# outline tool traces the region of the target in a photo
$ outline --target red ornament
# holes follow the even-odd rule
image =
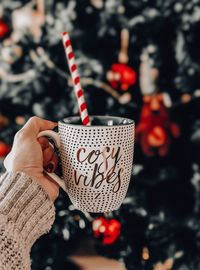
[[[95,237],[101,237],[102,239],[103,244],[108,245],[115,243],[119,236],[121,231],[121,226],[120,222],[114,219],[108,220],[106,218],[102,217],[95,219],[92,224],[93,233]]]
[[[2,20],[0,18],[0,38],[2,38],[8,33],[9,29],[8,25]]]
[[[141,145],[141,147],[145,155],[149,156],[153,156],[157,154],[161,156],[166,156],[169,150],[170,146],[172,137],[176,138],[180,136],[180,130],[176,123],[171,122],[167,109],[164,104],[163,99],[163,94],[155,94],[150,96],[144,96],[143,100],[144,102],[141,112],[140,120],[136,128],[136,139]]]
[[[160,147],[165,144],[165,143],[167,140],[167,136],[165,131],[163,127],[159,126],[155,126],[155,128],[154,126],[147,136],[147,139],[150,146],[155,147]]]
[[[107,78],[110,83],[112,87],[116,89],[119,88],[124,91],[128,90],[128,88],[136,83],[136,80],[137,76],[135,71],[129,66],[125,64],[124,64],[116,63],[118,64],[114,64],[111,66],[111,70],[107,72]]]
[[[10,146],[5,143],[1,141],[0,142],[0,158],[4,157],[10,152],[11,148]]]

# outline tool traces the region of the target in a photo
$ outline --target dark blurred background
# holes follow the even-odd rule
[[[109,257],[122,262],[124,266],[118,269],[139,270],[168,270],[172,269],[185,270],[200,270],[200,161],[200,49],[200,0],[187,1],[161,0],[68,0],[63,1],[51,0],[1,0],[0,5],[0,169],[3,173],[3,159],[10,150],[15,132],[21,128],[28,118],[34,115],[55,121],[67,116],[79,114],[60,35],[64,30],[69,32],[75,52],[90,114],[124,116],[136,121],[136,138],[133,173],[127,197],[119,210],[103,215],[85,215],[73,207],[66,195],[62,193],[56,203],[57,217],[51,233],[38,240],[32,251],[32,270],[71,269],[116,269],[120,266],[107,264],[106,260],[96,262],[91,268],[80,266],[74,258],[87,258],[91,265],[96,256]]]

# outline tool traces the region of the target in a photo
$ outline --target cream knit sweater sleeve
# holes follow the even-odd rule
[[[55,218],[55,209],[53,204],[44,190],[33,180],[28,176],[21,172],[15,173],[5,173],[0,178],[0,270],[31,270],[30,251],[33,244],[41,235],[49,231]]]

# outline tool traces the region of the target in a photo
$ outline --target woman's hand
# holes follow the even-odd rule
[[[58,124],[56,123],[41,119],[37,117],[31,117],[24,127],[16,133],[11,151],[5,159],[4,161],[4,165],[7,171],[10,172],[22,171],[30,176],[39,183],[48,194],[51,200],[55,201],[59,193],[59,185],[43,172],[45,167],[48,172],[54,171],[58,163],[58,159],[53,149],[46,138],[42,137],[37,139],[39,132],[52,129]]]

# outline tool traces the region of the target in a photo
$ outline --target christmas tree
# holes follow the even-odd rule
[[[26,1],[2,0],[0,4],[0,165],[3,173],[3,159],[10,150],[14,135],[33,114],[54,121],[73,115],[78,115],[78,108],[69,71],[67,65],[61,38],[61,34],[64,30],[69,32],[73,45],[90,115],[111,115],[127,117],[136,120],[136,136],[133,173],[127,195],[120,209],[104,215],[86,215],[75,209],[65,194],[61,192],[60,196],[56,203],[57,217],[51,233],[38,240],[32,251],[33,269],[76,269],[74,264],[68,261],[68,256],[77,253],[79,248],[83,252],[89,242],[97,253],[123,261],[128,270],[148,269],[161,270],[177,269],[182,270],[200,269],[200,224],[199,220],[200,210],[200,174],[199,170],[200,142],[200,108],[199,104],[200,68],[199,34],[200,24],[200,0],[164,1],[82,0],[38,0]]]

